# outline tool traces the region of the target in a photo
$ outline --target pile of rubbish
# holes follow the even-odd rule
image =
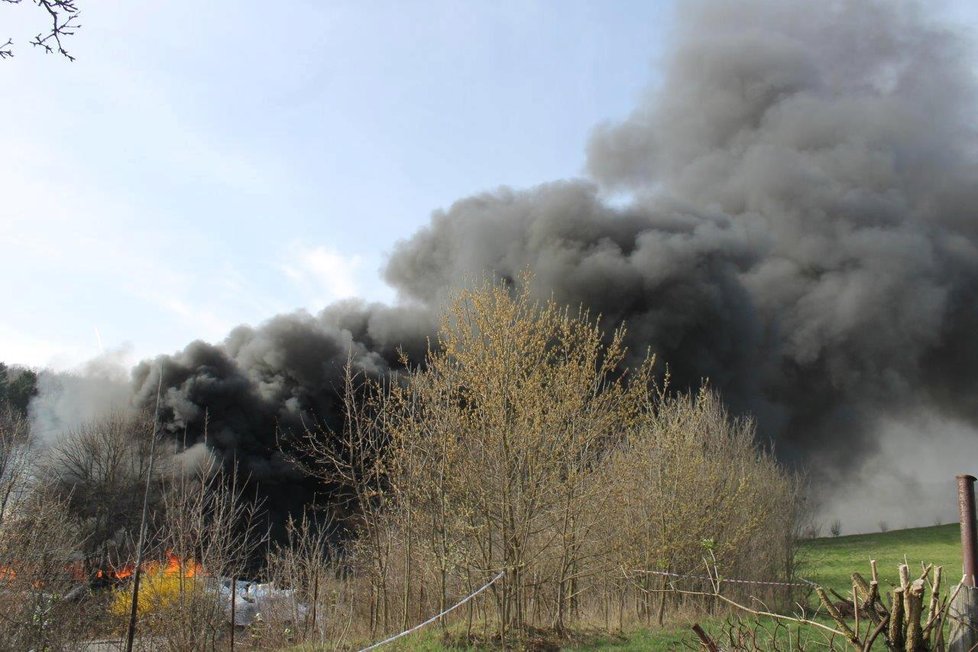
[[[259,583],[238,580],[234,582],[233,595],[233,625],[237,627],[247,627],[257,621],[275,621],[298,622],[305,618],[309,607],[297,600],[294,589],[276,589],[272,583]],[[231,579],[222,579],[218,586],[219,596],[226,606],[229,622],[232,618],[231,600],[232,594]]]

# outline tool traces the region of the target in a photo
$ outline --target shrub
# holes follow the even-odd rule
[[[753,422],[748,419],[731,419],[716,393],[705,388],[696,394],[660,395],[654,404],[609,460],[607,474],[614,498],[604,513],[604,546],[614,551],[615,567],[637,571],[630,579],[645,599],[644,616],[651,617],[651,590],[665,587],[665,578],[648,575],[656,571],[702,575],[704,556],[714,557],[721,577],[788,578],[794,571],[794,525],[798,518],[800,489],[798,479],[781,468],[774,458],[757,447]]]
[[[193,577],[188,578],[178,573],[168,573],[161,571],[141,575],[139,595],[137,606],[137,616],[145,622],[149,619],[156,619],[162,622],[172,618],[177,610],[183,607],[186,602],[197,599],[205,590],[204,579]],[[110,610],[112,615],[127,622],[131,612],[132,600],[132,586],[127,583],[114,590]],[[211,591],[211,599],[215,599],[213,591]]]
[[[444,314],[439,333],[424,362],[390,385],[371,384],[351,369],[347,375],[346,426],[341,433],[309,432],[308,447],[324,480],[344,483],[362,515],[351,550],[356,568],[370,579],[368,612],[372,632],[443,610],[503,569],[506,580],[492,587],[490,606],[500,639],[538,625],[560,630],[587,612],[609,619],[612,611],[648,618],[652,612],[651,571],[701,572],[703,555],[714,554],[724,574],[791,576],[799,482],[756,444],[753,421],[731,418],[713,390],[677,395],[654,382],[652,357],[636,368],[625,369],[624,330],[606,336],[588,313],[532,300],[526,276],[517,288],[489,284],[459,293]],[[469,634],[476,609],[488,623],[486,603],[470,604],[464,611]]]
[[[67,511],[64,502],[39,499],[33,495],[17,504],[0,525],[0,593],[3,597],[3,628],[0,637],[0,650],[60,650],[82,635],[86,628],[87,614],[75,598],[84,597],[82,580],[75,573],[77,530],[66,523]]]

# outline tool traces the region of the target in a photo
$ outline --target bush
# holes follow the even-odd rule
[[[66,525],[67,510],[64,502],[40,500],[33,496],[17,504],[0,525],[0,592],[3,596],[2,633],[0,637],[0,650],[63,650],[84,634],[88,624],[88,615],[76,599],[85,597],[83,580],[75,573],[77,530]]]
[[[370,579],[369,604],[364,604],[372,633],[445,609],[504,569],[506,579],[492,588],[490,605],[480,602],[465,609],[468,636],[477,610],[496,623],[500,639],[538,625],[560,630],[586,613],[609,620],[611,615],[648,618],[652,612],[651,571],[701,572],[704,554],[714,555],[724,574],[783,578],[791,576],[799,481],[756,445],[753,421],[730,418],[715,391],[676,395],[654,382],[651,357],[637,368],[625,369],[624,331],[605,336],[589,314],[532,300],[525,276],[519,288],[488,285],[459,293],[444,315],[438,337],[422,366],[408,369],[401,381],[388,386],[368,383],[351,369],[347,376],[347,423],[342,433],[310,432],[308,447],[325,481],[344,481],[362,516],[351,551],[359,571]]]
[[[798,517],[800,490],[799,481],[756,445],[754,425],[750,419],[731,419],[716,393],[706,388],[696,394],[662,395],[609,460],[607,474],[614,499],[604,513],[606,547],[614,551],[614,566],[639,572],[630,580],[644,590],[646,618],[650,615],[652,588],[664,588],[664,577],[650,577],[649,571],[669,571],[681,574],[703,575],[704,556],[715,557],[720,576],[763,579],[790,578],[794,569],[794,526]]]
[[[163,623],[173,618],[175,611],[183,607],[186,602],[196,600],[199,595],[204,593],[205,586],[202,578],[185,577],[181,574],[158,571],[141,575],[139,596],[137,606],[137,616],[144,622],[154,618]],[[132,585],[128,583],[114,590],[109,613],[127,623],[131,613],[132,599]],[[213,590],[210,598],[216,600]]]
[[[259,506],[242,500],[242,489],[234,472],[226,473],[212,460],[209,464],[193,469],[191,475],[178,473],[165,479],[161,487],[164,528],[151,539],[164,562],[145,564],[137,602],[137,630],[140,636],[154,637],[157,648],[176,651],[216,649],[229,626],[230,595],[224,595],[219,588],[220,578],[236,578],[242,576],[246,560],[265,539],[254,532],[254,515]],[[125,587],[116,593],[110,609],[116,617],[125,616],[126,627],[131,606],[131,587]]]

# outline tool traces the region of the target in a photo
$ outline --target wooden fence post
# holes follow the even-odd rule
[[[978,595],[978,591],[975,587],[961,586],[949,608],[948,618],[950,622],[950,628],[948,642],[948,652],[971,652],[978,643]]]
[[[978,542],[976,538],[974,485],[976,478],[970,475],[958,475],[959,518],[961,531],[963,566],[962,584],[950,606],[948,615],[951,622],[948,643],[948,652],[962,652],[974,650],[978,644],[978,590],[975,576],[978,571]]]

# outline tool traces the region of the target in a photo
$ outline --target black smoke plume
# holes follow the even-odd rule
[[[683,2],[664,78],[623,122],[597,126],[587,146],[587,177],[519,191],[505,188],[461,200],[432,216],[430,224],[396,246],[383,275],[400,293],[398,307],[340,302],[314,317],[303,313],[275,317],[257,328],[239,327],[218,346],[199,342],[163,359],[165,416],[169,429],[198,441],[208,421],[208,444],[226,456],[233,456],[272,493],[294,497],[299,476],[280,455],[276,436],[312,419],[337,424],[340,372],[349,355],[365,371],[383,375],[396,364],[399,346],[417,361],[434,329],[438,307],[457,284],[493,274],[506,278],[531,269],[536,293],[601,313],[609,328],[626,321],[633,351],[651,349],[669,365],[675,386],[693,386],[708,377],[737,411],[751,412],[780,455],[803,464],[848,468],[881,445],[872,425],[880,416],[918,407],[972,422],[978,420],[978,182],[973,59],[963,36],[929,19],[922,4],[883,2],[769,2]],[[157,361],[143,363],[133,372],[137,400],[145,405],[155,399]]]

